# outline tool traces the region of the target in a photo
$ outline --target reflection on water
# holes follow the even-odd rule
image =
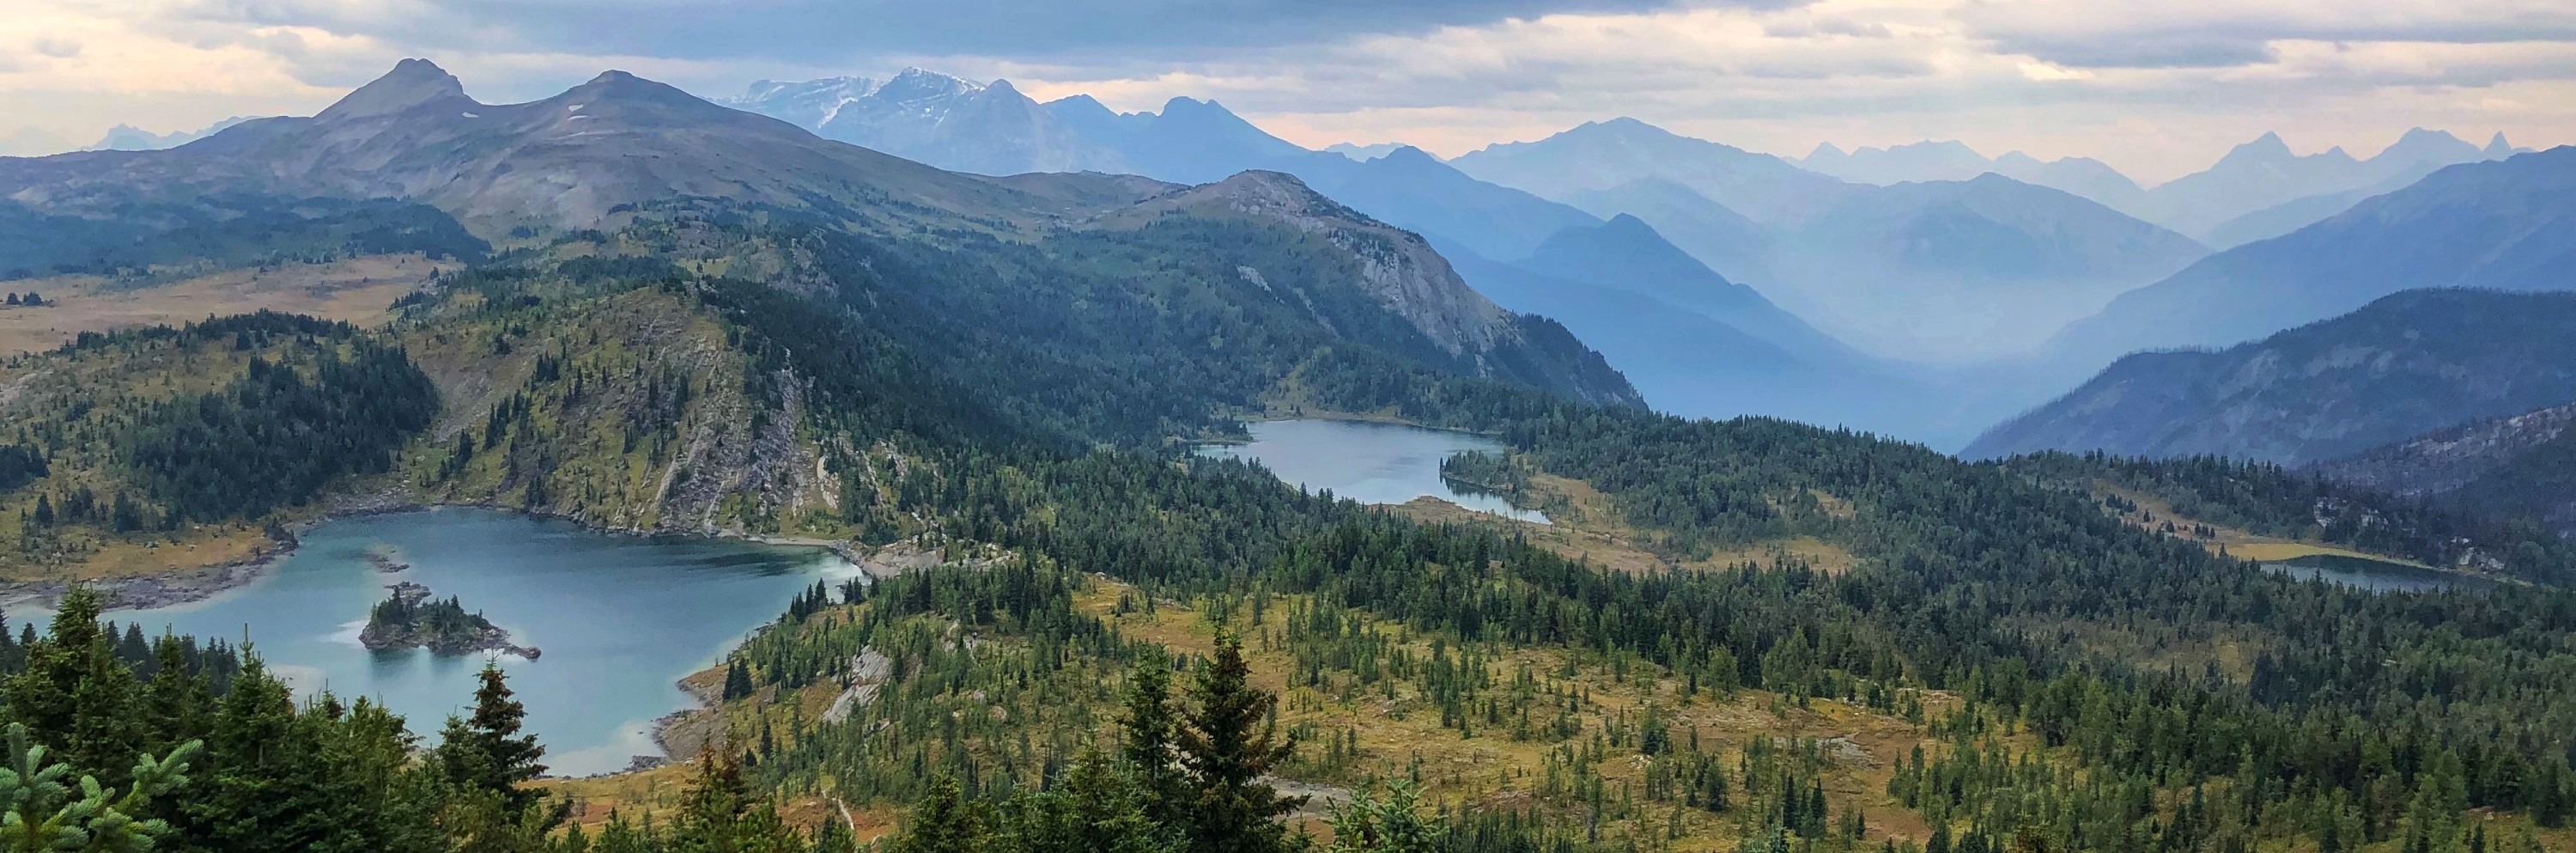
[[[1253,439],[1249,444],[1203,446],[1202,455],[1257,460],[1284,480],[1310,490],[1329,490],[1336,496],[1373,504],[1399,504],[1424,496],[1437,497],[1469,509],[1544,524],[1547,518],[1538,511],[1514,508],[1500,496],[1457,488],[1440,477],[1440,463],[1450,456],[1467,451],[1503,452],[1499,442],[1471,434],[1391,424],[1338,420],[1306,419],[1251,423],[1248,427]]]
[[[675,680],[716,661],[721,652],[782,612],[796,591],[820,579],[848,577],[856,570],[827,551],[712,539],[626,536],[588,531],[571,523],[491,510],[444,509],[333,520],[304,534],[301,547],[265,578],[207,600],[155,610],[110,613],[108,619],[209,637],[250,637],[262,658],[301,692],[374,697],[406,717],[415,732],[434,734],[446,716],[468,708],[485,655],[440,656],[423,650],[369,651],[357,641],[369,609],[397,579],[425,584],[440,598],[453,595],[543,654],[538,661],[499,657],[556,774],[577,775],[623,769],[633,756],[659,754],[647,735],[652,720],[691,704]],[[373,564],[386,559],[412,567],[398,573],[382,572]]]
[[[2488,579],[2386,561],[2343,555],[2316,554],[2263,565],[2266,570],[2300,580],[2321,580],[2371,591],[2396,592],[2425,592],[2452,589],[2483,591],[2493,589],[2498,583]]]

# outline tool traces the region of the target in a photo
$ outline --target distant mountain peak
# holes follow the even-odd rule
[[[413,58],[400,61],[390,72],[352,92],[315,117],[318,122],[360,117],[394,114],[441,101],[467,99],[460,80],[429,60]]]
[[[1848,156],[1847,152],[1830,142],[1821,142],[1804,158],[1808,160],[1843,158]]]
[[[2491,158],[2509,157],[2516,153],[2503,132],[2500,131],[2494,134],[2482,153]]]
[[[1377,158],[1399,164],[1421,164],[1442,162],[1436,157],[1416,147],[1409,145],[1402,145]]]

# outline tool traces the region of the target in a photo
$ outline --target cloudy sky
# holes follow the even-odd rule
[[[2339,145],[2366,157],[2412,125],[2446,129],[2478,143],[2499,130],[2524,147],[2576,142],[2576,2],[2558,0],[1208,0],[0,0],[0,154],[86,146],[118,122],[158,131],[198,128],[232,114],[309,114],[408,55],[431,58],[459,75],[476,97],[492,102],[540,98],[614,66],[710,95],[736,94],[751,80],[882,74],[913,65],[981,79],[1004,77],[1039,98],[1089,92],[1118,109],[1153,109],[1172,96],[1214,97],[1278,134],[1307,145],[1401,140],[1450,156],[1496,141],[1536,138],[1582,121],[1625,115],[1750,149],[1801,156],[1822,140],[1847,147],[1957,138],[1986,153],[2097,156],[2149,183],[2199,169],[2234,144],[2275,129],[2302,153]]]

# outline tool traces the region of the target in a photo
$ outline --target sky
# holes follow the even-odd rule
[[[1627,116],[1743,148],[1798,157],[1822,141],[1848,147],[1958,138],[1986,154],[2099,157],[2148,184],[2202,169],[2234,145],[2275,130],[2302,154],[2335,146],[2365,157],[2419,125],[2482,143],[2499,130],[2525,148],[2576,142],[2576,2],[2565,0],[1227,0],[0,0],[0,154],[42,154],[91,144],[120,122],[156,132],[197,129],[232,115],[310,114],[408,56],[436,60],[487,103],[538,99],[616,67],[713,97],[740,93],[752,80],[886,74],[911,65],[978,79],[1005,78],[1040,99],[1086,92],[1121,110],[1155,109],[1172,96],[1212,98],[1300,145],[1403,141],[1449,157],[1495,142],[1534,139],[1588,120]]]

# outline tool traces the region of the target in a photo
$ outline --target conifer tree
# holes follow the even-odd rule
[[[159,819],[145,817],[155,797],[188,783],[187,766],[200,753],[201,745],[194,742],[180,745],[158,760],[143,754],[125,773],[135,782],[122,794],[86,775],[71,783],[73,767],[48,761],[48,749],[34,743],[30,730],[22,723],[12,723],[7,727],[8,765],[0,768],[0,852],[27,853],[73,850],[107,853],[138,853],[152,849],[155,841],[171,834],[171,826]]]
[[[1131,674],[1124,699],[1125,709],[1120,722],[1122,731],[1121,756],[1143,794],[1143,807],[1149,819],[1166,827],[1186,827],[1190,810],[1191,790],[1174,754],[1179,719],[1170,697],[1171,669],[1167,657],[1157,652],[1138,664]]]
[[[523,735],[525,707],[517,701],[497,663],[488,661],[480,673],[474,712],[469,717],[448,719],[435,754],[446,780],[457,787],[499,793],[512,811],[523,811],[534,805],[541,793],[519,787],[543,774],[547,767],[539,762],[545,751],[533,734]]]
[[[892,846],[893,853],[985,853],[989,838],[986,822],[978,805],[964,801],[957,783],[953,778],[942,776],[932,782],[930,789],[917,807],[902,838]]]
[[[1251,685],[1239,639],[1228,633],[1220,635],[1214,658],[1199,668],[1178,740],[1181,761],[1194,787],[1191,849],[1200,853],[1269,853],[1287,848],[1286,829],[1274,820],[1292,811],[1303,799],[1282,796],[1260,779],[1294,752],[1293,738],[1280,736],[1272,712],[1276,698]]]

